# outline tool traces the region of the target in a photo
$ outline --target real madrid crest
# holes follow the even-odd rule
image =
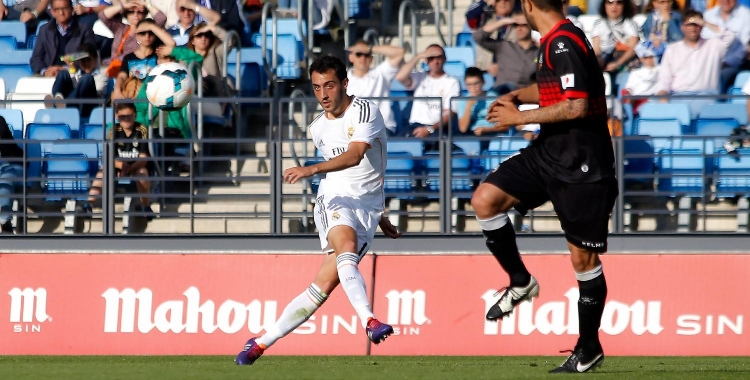
[[[347,135],[348,139],[352,139],[354,132],[354,128],[353,126],[349,126],[347,130]]]
[[[334,221],[339,219],[340,218],[340,214],[338,212],[334,212],[331,217],[332,221],[333,219]]]

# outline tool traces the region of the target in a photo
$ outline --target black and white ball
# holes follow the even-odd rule
[[[195,85],[192,77],[185,66],[179,63],[171,62],[161,64],[152,69],[144,81],[146,88],[146,95],[149,101],[153,106],[166,111],[177,110],[182,108],[188,104],[191,100],[195,91]]]

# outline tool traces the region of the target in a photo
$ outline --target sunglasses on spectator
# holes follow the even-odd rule
[[[427,57],[426,60],[428,62],[432,62],[430,61],[437,59],[441,59],[445,57],[442,55],[437,55],[439,56],[435,56]]]
[[[143,31],[141,32],[140,32],[135,33],[139,36],[143,36],[150,35],[154,36],[154,33],[151,31]]]
[[[520,26],[524,27],[528,27],[530,26],[526,23],[521,24],[517,23],[515,23],[511,24],[512,27],[516,27]]]
[[[213,35],[209,32],[202,32],[194,35],[194,38],[209,38]]]
[[[134,120],[135,114],[131,113],[129,114],[123,114],[117,115],[117,119],[121,121],[130,121]]]
[[[355,52],[351,52],[351,54],[353,54],[358,58],[364,57],[367,58],[371,58],[374,56],[370,53]]]
[[[180,7],[178,10],[179,10],[179,12],[193,11],[195,10],[183,7]]]

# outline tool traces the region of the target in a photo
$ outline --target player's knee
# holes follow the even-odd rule
[[[471,205],[478,218],[485,219],[496,215],[500,213],[507,212],[510,207],[505,207],[504,204],[507,203],[502,196],[505,193],[489,191],[486,187],[479,187],[471,199]]]
[[[581,248],[575,247],[571,247],[571,253],[570,258],[574,271],[578,273],[582,273],[591,270],[599,264],[598,254],[594,252]]]

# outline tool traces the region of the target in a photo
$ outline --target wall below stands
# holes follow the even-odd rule
[[[234,355],[249,337],[256,336],[280,314],[285,304],[308,285],[321,260],[316,238],[208,238],[170,237],[149,239],[7,239],[0,262],[0,291],[7,295],[0,303],[0,315],[8,316],[0,330],[0,355],[20,354],[201,355]],[[273,355],[429,355],[557,355],[559,350],[574,346],[577,332],[577,286],[560,236],[521,237],[519,244],[526,255],[526,264],[542,285],[541,297],[532,304],[522,304],[512,316],[499,324],[484,321],[484,315],[506,280],[493,258],[485,252],[482,237],[461,237],[404,238],[397,241],[380,239],[374,243],[377,255],[368,255],[359,267],[368,283],[376,315],[396,327],[397,334],[382,345],[369,347],[362,328],[342,292],[337,291],[320,311],[300,328],[268,351]],[[707,236],[615,236],[610,239],[611,251],[603,260],[610,291],[602,326],[603,343],[608,355],[748,355],[750,340],[746,338],[750,268],[747,238],[735,235]],[[457,337],[446,344],[445,337]]]

